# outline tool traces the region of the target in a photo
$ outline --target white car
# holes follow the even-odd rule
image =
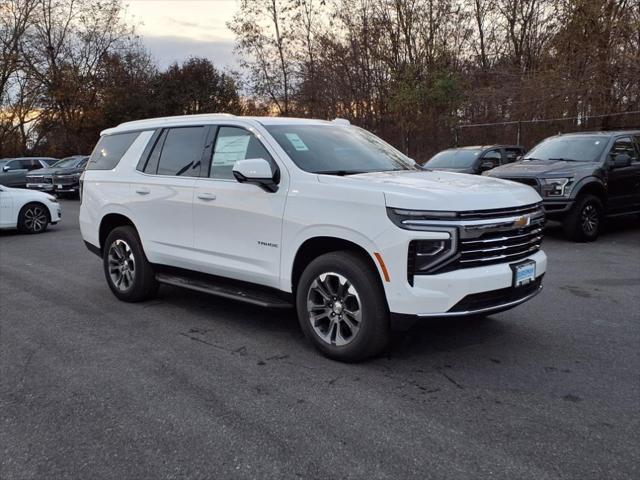
[[[531,187],[507,181],[447,172],[427,171],[374,135],[343,120],[328,121],[281,118],[239,117],[217,114],[138,120],[104,131],[83,175],[80,228],[87,247],[101,257],[110,290],[123,301],[140,301],[154,296],[160,283],[175,285],[269,307],[296,307],[303,333],[328,357],[352,362],[379,353],[388,341],[391,322],[406,316],[413,319],[484,315],[509,309],[534,297],[541,289],[547,261],[541,246],[544,215],[540,197]]]
[[[61,215],[61,208],[56,198],[48,194],[36,191],[6,187],[0,184],[0,229],[13,229],[17,228],[21,233],[41,233],[45,231],[50,224],[54,225],[60,221]]]

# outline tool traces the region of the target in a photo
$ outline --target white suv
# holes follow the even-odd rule
[[[515,307],[539,293],[547,259],[540,249],[544,217],[540,196],[530,187],[504,180],[426,170],[376,136],[343,120],[327,121],[280,118],[253,118],[216,114],[136,120],[102,132],[82,179],[81,232],[88,248],[102,258],[107,283],[118,299],[138,302],[153,296],[162,282],[274,308],[296,307],[302,331],[326,356],[346,361],[356,361],[380,352],[388,341],[390,325],[397,317],[422,318],[489,314]]]

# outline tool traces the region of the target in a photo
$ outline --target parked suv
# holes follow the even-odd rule
[[[425,167],[436,170],[441,170],[461,173],[478,174],[492,169],[502,165],[514,162],[520,158],[525,152],[524,147],[516,145],[492,145],[488,146],[471,146],[448,149],[440,152],[433,156],[425,165]]]
[[[26,187],[26,176],[29,171],[48,167],[51,160],[56,160],[48,157],[25,157],[19,158],[0,159],[0,185],[4,185],[10,187]]]
[[[489,176],[512,180],[532,186],[541,195],[548,218],[561,220],[567,237],[576,241],[594,241],[600,233],[605,216],[616,216],[640,213],[640,131],[612,131],[608,132],[578,133],[558,135],[544,140],[527,153],[522,161],[497,168],[487,173]]]
[[[87,164],[89,156],[75,155],[61,160],[50,167],[32,171],[26,175],[26,188],[54,193],[58,195],[68,194],[75,195],[79,194],[79,179]]]
[[[425,170],[374,135],[341,119],[333,122],[284,118],[238,117],[212,114],[135,121],[104,131],[83,174],[80,226],[87,247],[102,258],[106,280],[113,293],[123,301],[140,301],[154,296],[160,283],[189,288],[266,307],[296,307],[303,333],[327,356],[349,362],[377,354],[387,342],[391,323],[399,317],[420,318],[483,315],[506,310],[530,299],[540,291],[547,261],[541,246],[544,217],[540,196],[528,186],[496,179]]]

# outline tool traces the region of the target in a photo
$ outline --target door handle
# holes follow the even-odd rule
[[[197,194],[197,197],[202,200],[209,201],[215,200],[216,199],[216,195],[212,193],[206,192],[201,192]]]
[[[142,195],[146,195],[150,193],[150,189],[146,187],[137,187],[135,190],[135,192]]]

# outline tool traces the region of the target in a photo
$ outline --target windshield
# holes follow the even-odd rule
[[[482,150],[463,150],[460,149],[456,150],[446,150],[439,153],[434,156],[427,162],[426,166],[429,168],[468,168],[472,167],[480,154]]]
[[[267,125],[265,127],[298,167],[308,172],[343,175],[359,173],[400,170],[415,170],[419,169],[413,161],[374,135],[361,128],[329,125]]]
[[[592,162],[598,160],[603,150],[607,143],[608,137],[603,135],[601,136],[590,135],[588,136],[564,136],[551,138],[544,141],[536,146],[525,155],[525,159],[559,160],[586,162]]]
[[[74,157],[70,157],[61,160],[54,164],[53,167],[60,168],[72,168],[76,166],[82,158]]]

